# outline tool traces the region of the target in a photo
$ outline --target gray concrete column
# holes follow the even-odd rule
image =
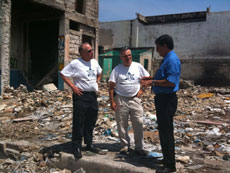
[[[4,91],[4,87],[9,85],[10,83],[10,53],[11,35],[11,0],[2,0],[1,4],[2,6],[2,19],[1,38],[1,78],[1,92],[3,95]]]
[[[64,88],[64,82],[61,77],[60,75],[60,71],[64,68],[65,50],[65,14],[64,12],[62,16],[59,20],[59,42],[58,51],[59,49],[58,54],[58,88],[59,90],[63,90]]]

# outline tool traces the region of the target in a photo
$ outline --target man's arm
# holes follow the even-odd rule
[[[110,102],[112,110],[114,110],[115,112],[116,108],[116,104],[114,100],[114,94],[115,90],[114,92],[116,84],[113,82],[109,82],[109,92]]]
[[[144,76],[146,77],[142,77],[140,82],[141,88],[145,87],[144,88],[151,86],[152,86],[153,82],[153,78],[150,76]]]
[[[102,73],[97,75],[97,80],[96,80],[98,84],[100,82],[102,77]]]
[[[153,80],[152,84],[155,86],[168,87],[174,87],[175,85],[176,84],[172,83],[165,79],[161,80]]]
[[[141,94],[142,96],[144,92],[147,87],[151,85],[150,83],[151,81],[150,82],[150,77],[143,77],[145,78],[143,81],[143,78],[141,79],[140,84],[140,89],[137,94],[136,97],[140,98],[141,96]]]
[[[136,97],[140,98],[142,94],[143,94],[145,89],[144,88],[140,88],[140,89],[137,94]]]
[[[62,78],[67,85],[73,90],[73,92],[80,96],[83,95],[82,90],[74,85],[71,80],[67,77],[60,73]]]
[[[172,83],[165,79],[161,80],[153,80],[153,78],[151,77],[143,77],[141,80],[141,86],[143,87],[154,86],[169,87],[174,87],[175,85],[176,84]]]

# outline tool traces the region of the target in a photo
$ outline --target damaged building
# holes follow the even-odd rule
[[[214,85],[218,86],[225,85],[230,85],[230,37],[229,33],[230,27],[230,11],[220,12],[210,12],[209,8],[205,11],[196,12],[153,16],[144,16],[137,13],[137,18],[133,20],[118,21],[110,22],[101,22],[99,28],[99,46],[105,50],[113,48],[117,48],[127,46],[139,48],[144,47],[154,47],[156,38],[163,34],[168,34],[174,37],[175,50],[182,62],[182,78],[186,80],[193,80],[196,84],[207,85]],[[152,76],[159,65],[161,59],[155,49],[152,61]]]
[[[10,85],[16,88],[21,84],[26,85],[28,89],[39,89],[42,85],[53,82],[59,89],[63,89],[63,82],[59,75],[59,71],[74,58],[79,56],[78,48],[81,43],[85,42],[89,42],[94,49],[95,58],[98,54],[97,50],[98,44],[98,0],[16,0],[0,0],[0,53],[1,75],[1,91],[3,91],[4,86]]]

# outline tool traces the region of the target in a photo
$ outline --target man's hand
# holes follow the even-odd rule
[[[102,73],[98,75],[97,76],[96,82],[99,84],[101,80],[102,76]]]
[[[72,89],[74,93],[75,93],[79,96],[83,95],[82,90],[79,88],[75,86],[72,88]]]
[[[62,74],[61,75],[61,76],[65,83],[71,88],[73,92],[77,94],[79,96],[83,95],[82,90],[74,85],[70,79]]]
[[[145,87],[145,88],[152,85],[153,81],[153,78],[151,77],[143,77],[140,82],[141,87]]]
[[[140,98],[141,96],[144,92],[142,89],[140,89],[137,94],[136,97]]]
[[[117,83],[111,82],[109,82],[109,95],[110,99],[111,109],[114,111],[116,111],[117,106],[114,100],[114,92],[116,84]]]
[[[115,102],[111,102],[111,108],[114,112],[115,110],[116,112],[117,106]]]
[[[141,80],[153,80],[153,77],[149,76],[145,76],[144,78],[143,76]]]

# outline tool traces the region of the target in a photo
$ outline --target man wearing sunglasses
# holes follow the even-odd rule
[[[73,93],[73,114],[72,137],[72,143],[74,151],[74,157],[79,160],[82,156],[81,152],[82,146],[82,139],[84,136],[84,142],[86,145],[86,150],[97,153],[100,151],[92,145],[93,139],[93,130],[95,126],[98,114],[98,105],[97,98],[98,86],[98,82],[101,78],[102,70],[97,61],[93,57],[93,49],[89,43],[83,43],[79,48],[79,52],[82,57],[75,59],[66,66],[64,68],[61,72],[61,76],[66,84],[72,89]],[[73,82],[69,79],[72,78]]]

